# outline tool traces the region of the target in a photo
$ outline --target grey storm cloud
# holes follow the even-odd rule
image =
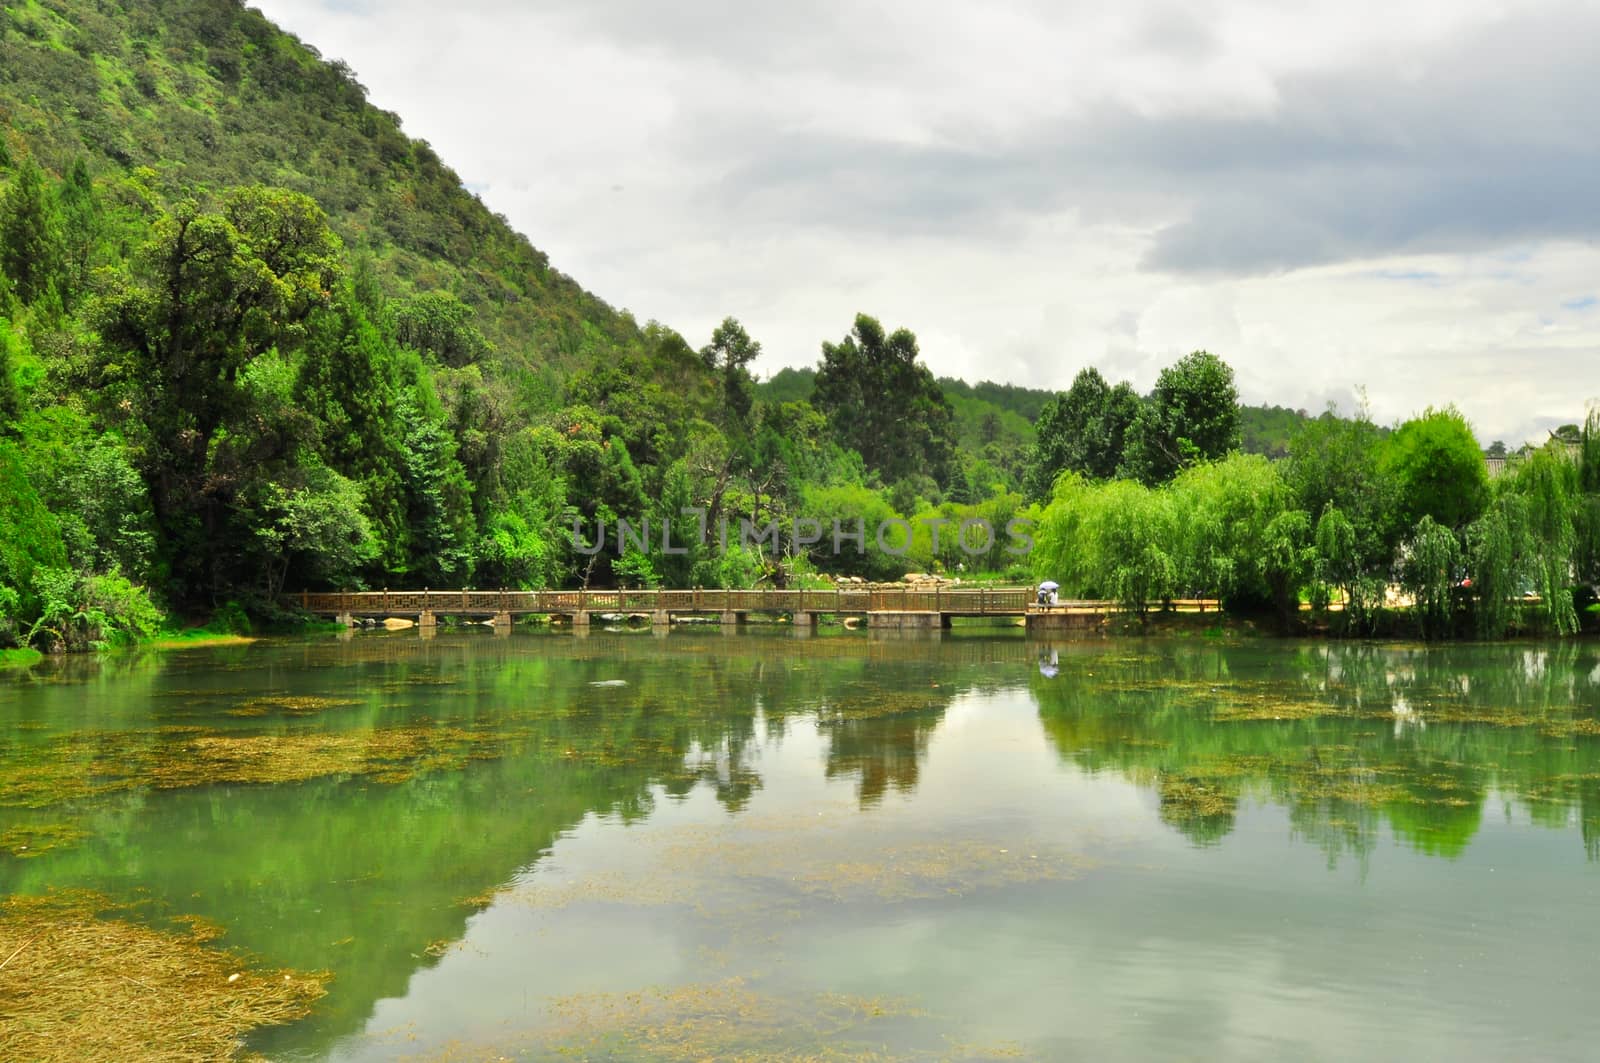
[[[1593,238],[1600,229],[1595,177],[1600,168],[1600,71],[1590,43],[1600,37],[1600,10],[1589,7],[1518,13],[1449,41],[1406,65],[1375,62],[1281,80],[1276,105],[1265,113],[1240,116],[1144,116],[1113,106],[1072,118],[1047,120],[1002,140],[978,131],[928,146],[773,128],[744,119],[691,131],[700,145],[738,143],[743,160],[706,192],[753,224],[807,224],[905,232],[994,230],[1019,213],[1072,209],[1089,218],[1158,225],[1146,266],[1167,271],[1249,275],[1397,252],[1456,251],[1545,238]],[[1175,210],[1182,218],[1160,225],[1154,220]],[[1204,37],[1185,30],[1186,48]]]

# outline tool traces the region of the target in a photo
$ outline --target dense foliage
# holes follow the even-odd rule
[[[1576,446],[1557,440],[1514,457],[1505,473],[1491,482],[1469,427],[1456,409],[1431,410],[1383,434],[1363,414],[1348,420],[1331,414],[1302,424],[1281,463],[1238,452],[1218,461],[1191,463],[1167,483],[1151,487],[1131,478],[1092,480],[1072,470],[1056,482],[1037,535],[1036,573],[1058,580],[1073,596],[1114,598],[1138,614],[1178,597],[1214,597],[1235,608],[1274,610],[1285,626],[1300,622],[1302,602],[1337,631],[1370,634],[1388,616],[1391,631],[1406,627],[1430,639],[1470,634],[1492,638],[1531,627],[1566,635],[1579,628],[1575,604],[1600,576],[1596,515],[1600,509],[1600,415],[1591,417]]]
[[[862,315],[821,345],[818,367],[753,379],[762,344],[731,316],[698,346],[658,322],[639,323],[585,292],[465,189],[425,144],[402,135],[397,117],[373,108],[351,76],[234,0],[31,0],[0,11],[0,642],[67,648],[141,637],[161,622],[157,606],[182,616],[273,611],[285,591],[319,587],[663,585],[743,586],[845,575],[893,580],[912,569],[1023,579],[1030,573],[1006,528],[1044,515],[1033,571],[1138,608],[1181,594],[1212,594],[1293,617],[1302,596],[1349,630],[1369,630],[1393,586],[1416,598],[1427,632],[1503,633],[1525,622],[1523,591],[1535,590],[1554,630],[1577,626],[1567,587],[1600,578],[1600,448],[1591,422],[1489,483],[1469,427],[1454,410],[1430,411],[1389,435],[1367,420],[1240,405],[1229,366],[1198,351],[1165,368],[1148,396],[1086,368],[1065,393],[933,377],[911,332]]]

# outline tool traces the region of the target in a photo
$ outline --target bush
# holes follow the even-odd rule
[[[117,573],[79,576],[69,569],[42,567],[34,571],[33,590],[39,603],[39,612],[24,642],[42,642],[50,650],[98,649],[127,644],[155,635],[162,629],[165,618],[144,589]]]

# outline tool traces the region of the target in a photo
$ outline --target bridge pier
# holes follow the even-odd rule
[[[1030,635],[1037,633],[1065,633],[1088,634],[1102,633],[1106,626],[1106,614],[1102,612],[1074,612],[1063,611],[1038,611],[1027,613],[1025,621],[1025,631]]]
[[[513,624],[512,614],[508,611],[502,610],[494,615],[492,622],[496,634],[509,634]]]
[[[731,611],[725,611],[720,614],[719,621],[723,627],[737,627],[744,623],[745,615],[742,613]]]
[[[575,630],[582,630],[586,632],[590,629],[590,613],[587,611],[580,611],[570,614],[568,617],[569,624]]]
[[[950,617],[939,612],[929,611],[877,611],[868,614],[868,628],[896,630],[938,630],[950,627]]]
[[[435,614],[430,610],[425,609],[420,614],[416,625],[423,631],[436,631],[437,627],[437,622]]]
[[[671,622],[669,610],[656,610],[651,613],[651,622],[653,627],[658,628],[665,628],[669,627]]]

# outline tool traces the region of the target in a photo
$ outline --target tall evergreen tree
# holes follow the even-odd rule
[[[42,171],[31,157],[24,161],[0,201],[0,270],[9,280],[16,294],[25,304],[34,302],[45,294],[57,277],[61,261],[59,219]]]
[[[918,473],[931,476],[942,485],[948,483],[953,473],[954,442],[951,407],[928,368],[917,361],[919,352],[915,335],[904,327],[888,335],[877,319],[858,313],[851,333],[838,343],[823,343],[823,358],[815,383],[815,401],[840,445],[859,452],[867,467],[891,483]]]

